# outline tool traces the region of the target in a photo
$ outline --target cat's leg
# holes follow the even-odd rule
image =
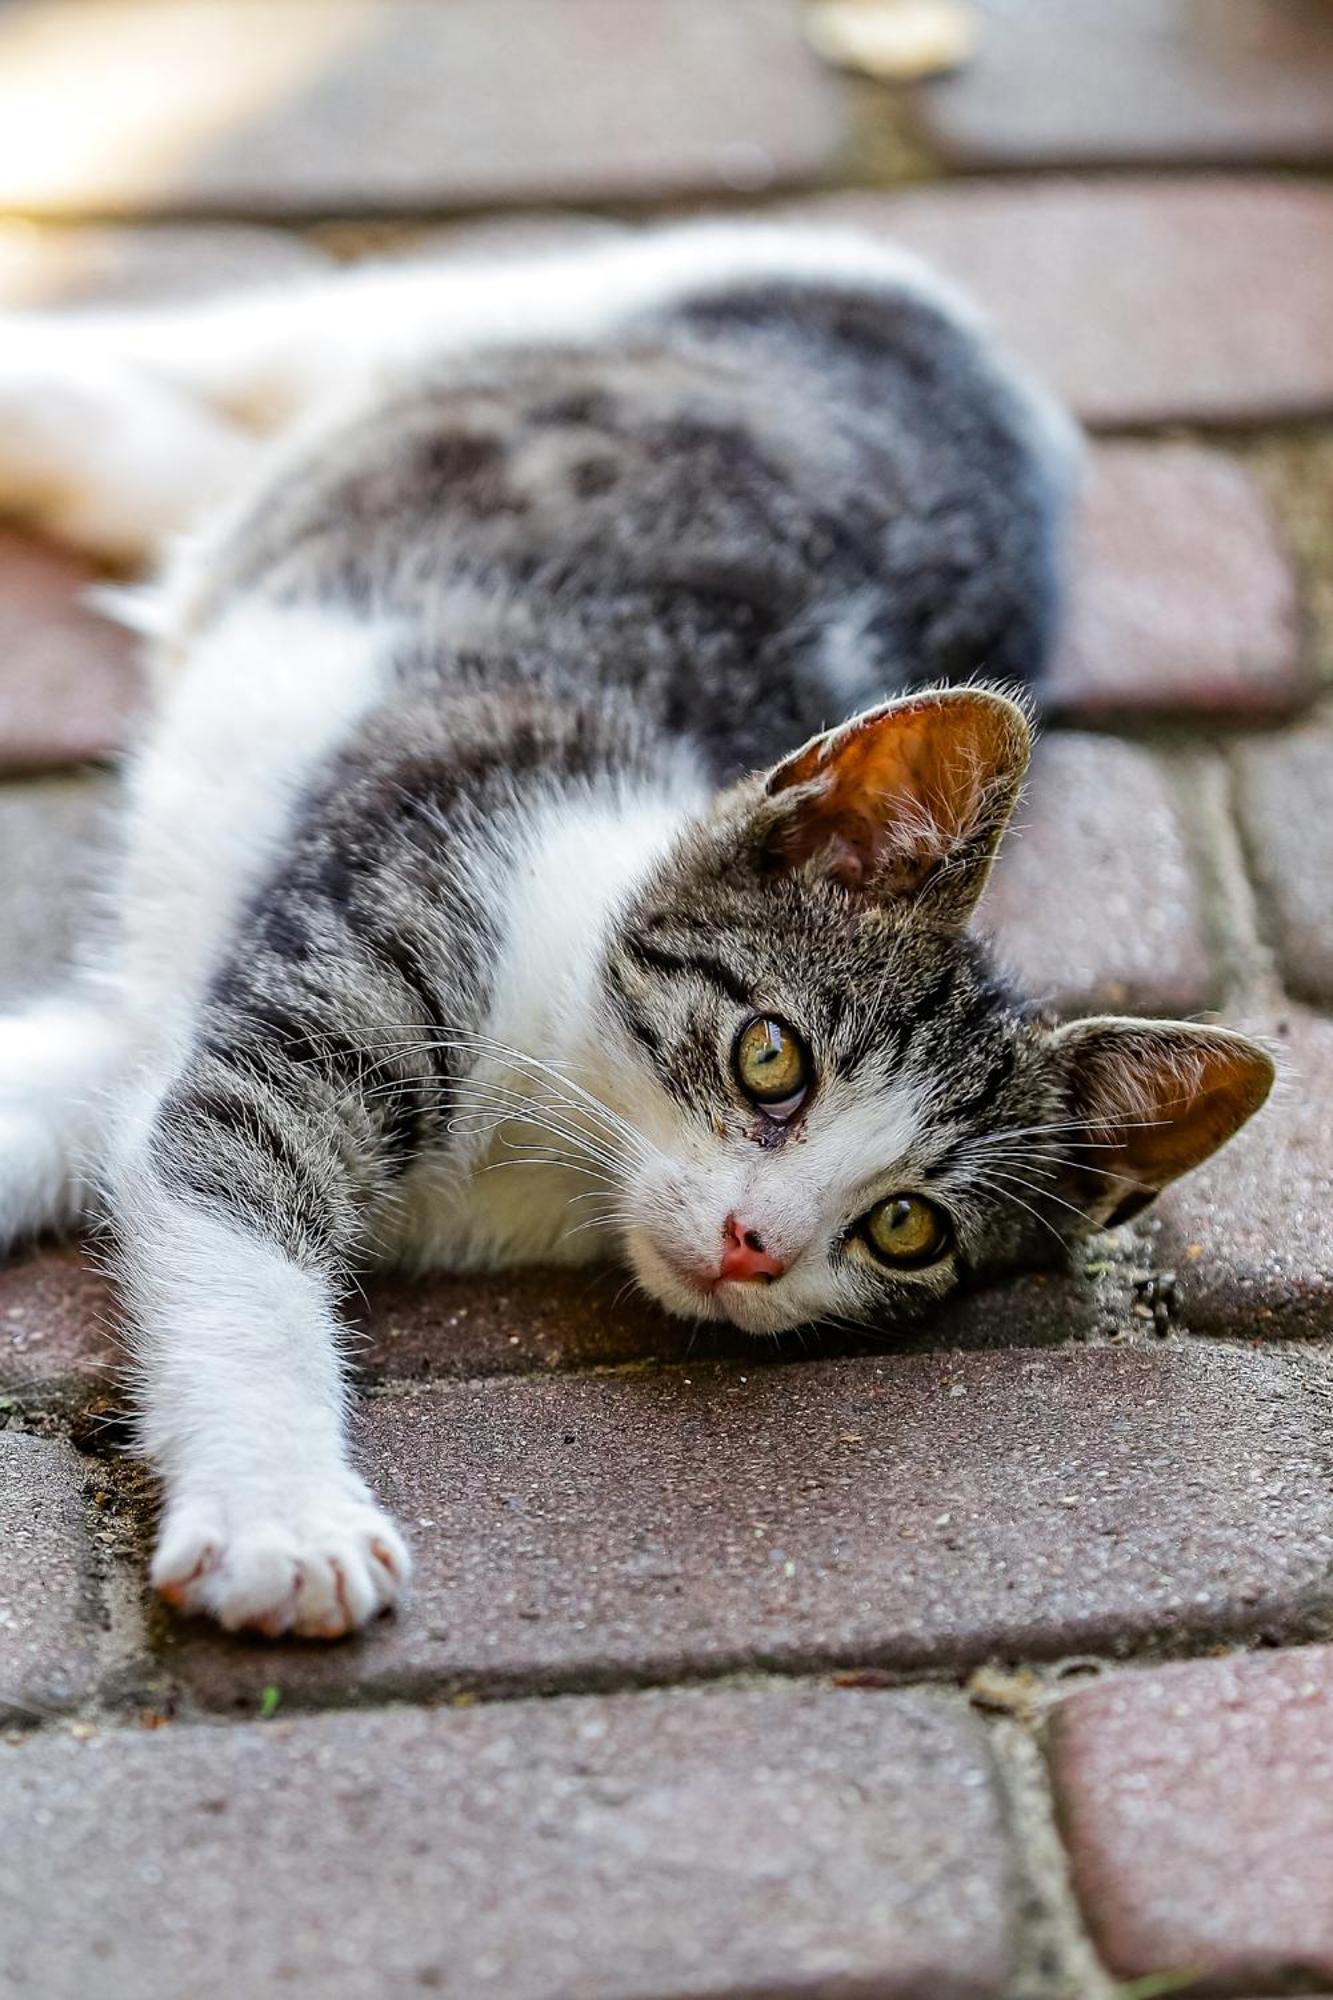
[[[257,440],[196,396],[98,343],[94,328],[87,323],[11,316],[0,320],[0,510],[104,561],[138,566],[235,486],[254,456]]]
[[[45,1230],[72,1227],[84,1220],[93,1198],[108,1113],[108,1094],[120,1078],[130,1051],[130,1036],[125,1020],[98,996],[78,990],[0,1019],[0,1254],[22,1239]]]
[[[260,439],[318,406],[435,359],[500,346],[593,339],[630,317],[732,286],[775,277],[883,288],[929,299],[955,317],[967,315],[953,295],[908,254],[845,232],[710,222],[651,232],[628,232],[531,257],[367,265],[235,299],[81,314],[26,313],[0,317],[0,512],[21,512],[55,534],[101,557],[139,563],[167,536],[192,524],[243,475]]]
[[[136,1345],[141,1444],[165,1483],[165,1507],[151,1580],[173,1606],[216,1618],[226,1627],[331,1639],[356,1628],[398,1601],[411,1568],[402,1538],[349,1461],[337,1281],[325,1243],[311,1240],[338,1211],[339,1134],[315,1130],[300,1106],[278,1107],[234,1077],[239,1102],[231,1104],[220,1072],[206,1080],[187,1071],[129,1140],[122,1138],[113,1204],[122,1245],[122,1274]],[[220,1155],[225,1162],[215,1187],[206,1184]],[[213,1163],[192,1176],[188,1160]]]

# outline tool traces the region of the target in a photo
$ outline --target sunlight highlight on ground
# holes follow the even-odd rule
[[[363,44],[375,30],[375,0],[283,0],[283,4],[239,6],[218,0],[47,5],[47,0],[23,0],[0,11],[0,207],[40,210],[86,208],[89,182],[98,188],[97,209],[110,212],[153,206],[165,193],[188,188],[188,167],[215,143],[234,138]]]

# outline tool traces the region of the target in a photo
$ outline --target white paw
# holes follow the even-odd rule
[[[152,1584],[177,1610],[214,1617],[228,1630],[252,1629],[272,1638],[285,1634],[333,1640],[358,1628],[399,1601],[410,1574],[410,1558],[398,1530],[358,1480],[343,1485],[331,1484],[236,1502],[182,1501],[169,1508],[152,1566]]]

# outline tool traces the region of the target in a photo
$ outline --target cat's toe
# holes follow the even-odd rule
[[[231,1524],[203,1509],[169,1517],[152,1568],[153,1585],[170,1604],[185,1612],[209,1615],[230,1631],[253,1630],[270,1637],[340,1638],[399,1602],[410,1572],[410,1559],[400,1535],[388,1517],[370,1501],[339,1494],[303,1498],[289,1509]]]
[[[169,1603],[182,1611],[196,1608],[205,1579],[215,1570],[221,1558],[224,1536],[221,1522],[191,1508],[170,1515],[165,1524],[153,1558],[150,1575],[153,1588]]]

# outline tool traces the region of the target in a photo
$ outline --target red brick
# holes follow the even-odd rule
[[[955,1696],[787,1687],[508,1704],[475,1710],[336,1714],[290,1722],[111,1733],[81,1742],[57,1735],[0,1753],[0,1976],[12,1990],[59,2000],[113,1990],[143,2000],[230,2000],[238,1993],[353,2000],[431,1990],[463,2000],[611,2000],[668,1995],[897,2000],[997,2000],[1010,1989],[1016,1881],[995,1786],[978,1733]]]
[[[1297,178],[1127,177],[1104,180],[1059,179],[839,195],[802,204],[803,214],[859,224],[903,242],[931,259],[979,299],[1005,338],[1092,425],[1181,421],[1224,424],[1322,414],[1333,404],[1333,187]]]
[[[1167,781],[1155,756],[1139,747],[1107,737],[1055,732],[1038,745],[1032,775],[979,912],[979,928],[992,932],[1005,959],[1030,991],[1048,997],[1066,1011],[1190,1012],[1206,1004],[1210,975],[1197,888]]]
[[[104,1401],[120,1387],[119,1370],[126,1356],[116,1336],[116,1305],[110,1285],[77,1245],[35,1247],[18,1252],[0,1265],[0,1396],[34,1404],[64,1403],[76,1406],[88,1400]]]
[[[924,86],[915,99],[919,121],[941,159],[958,168],[1072,165],[1221,164],[1317,164],[1333,160],[1333,31],[1326,8],[1288,0],[1231,0],[1228,6],[1201,8],[1180,0],[1043,0],[992,0],[985,6],[977,55],[957,72]]]
[[[0,1720],[33,1723],[77,1704],[90,1694],[95,1680],[99,1614],[95,1556],[86,1521],[80,1463],[68,1445],[0,1429],[0,1703]]]
[[[1077,1891],[1095,1943],[1112,1972],[1128,1980],[1173,1966],[1197,1971],[1188,1993],[1200,1996],[1304,1992],[1333,1978],[1333,1652],[1319,1648],[1198,1662],[1110,1680],[1072,1696],[1056,1710],[1051,1732],[1053,1773]]]
[[[83,595],[97,577],[83,561],[46,544],[0,529],[0,771],[27,771],[111,757],[124,746],[143,698],[133,638],[87,606]]]
[[[1159,1265],[1174,1270],[1180,1315],[1191,1330],[1259,1338],[1323,1335],[1333,1330],[1333,1024],[1294,1009],[1279,1018],[1248,1024],[1266,1034],[1283,1070],[1279,1085],[1268,1105],[1222,1153],[1163,1197],[1154,1224]]]
[[[989,1655],[1032,1657],[1267,1630],[1303,1635],[1332,1602],[1333,1498],[1326,1472],[1326,1421],[1297,1362],[1282,1352],[1080,1346],[1056,1352],[959,1353],[765,1367],[502,1379],[373,1399],[357,1415],[359,1457],[385,1501],[405,1522],[419,1562],[414,1598],[402,1617],[343,1649],[235,1641],[162,1618],[163,1666],[206,1705],[251,1705],[270,1681],[298,1699],[407,1694],[460,1685],[513,1689],[606,1685],[757,1667],[800,1669],[845,1663],[961,1668]]]
[[[1232,458],[1188,444],[1116,444],[1091,453],[1072,553],[1072,583],[1063,639],[1043,696],[1057,710],[1095,716],[1128,712],[1252,714],[1288,711],[1308,697],[1313,683],[1302,655],[1295,581],[1266,502],[1253,480]]]
[[[1253,870],[1260,890],[1262,916],[1279,952],[1286,985],[1308,998],[1333,1001],[1333,813],[1328,808],[1333,789],[1333,724],[1326,718],[1284,735],[1250,739],[1236,756],[1239,804]]]
[[[48,131],[42,147],[11,147],[0,167],[0,206],[37,216],[223,212],[263,215],[430,211],[523,199],[635,197],[683,192],[752,190],[807,177],[829,163],[843,136],[842,94],[804,45],[790,0],[637,0],[632,8],[608,0],[452,0],[448,7],[389,0],[369,9],[351,0],[288,0],[266,17],[262,50],[256,50],[253,9],[242,0],[196,9],[197,27],[188,35],[152,0],[104,0],[93,10],[74,0],[53,0],[42,10],[41,69],[10,64],[10,83],[0,94],[0,124],[46,102]],[[80,86],[118,61],[133,62],[136,91],[90,93]],[[65,103],[78,102],[77,143],[72,143]]]

